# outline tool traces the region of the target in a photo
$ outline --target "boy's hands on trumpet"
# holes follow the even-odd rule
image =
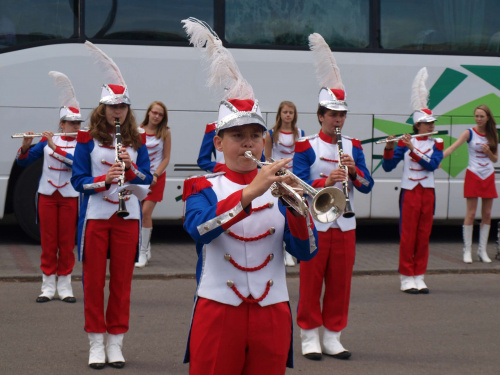
[[[286,165],[293,159],[289,158],[287,159],[282,159],[266,165],[262,166],[259,172],[250,184],[243,189],[241,201],[242,207],[247,207],[253,200],[266,192],[274,182],[285,183],[291,186],[295,186],[297,185],[289,175],[276,175],[280,170],[286,167]]]

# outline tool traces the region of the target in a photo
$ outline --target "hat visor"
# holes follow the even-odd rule
[[[218,121],[216,129],[217,135],[219,131],[227,129],[234,127],[246,125],[255,124],[259,125],[263,127],[263,131],[266,132],[267,128],[264,119],[258,114],[254,112],[240,112],[236,113],[233,113],[225,117]]]
[[[420,123],[428,123],[437,121],[437,119],[435,117],[431,116],[425,116],[421,118],[417,121]]]
[[[60,121],[73,121],[84,122],[84,120],[79,116],[62,116],[64,117],[60,118]]]
[[[343,111],[347,112],[349,111],[347,105],[347,103],[339,101],[334,102],[332,101],[323,101],[319,103],[320,105],[321,106],[326,108],[330,110],[339,111]]]
[[[110,105],[124,104],[131,105],[131,103],[129,97],[124,95],[110,95],[108,96],[102,97],[99,102],[99,103],[103,104]]]

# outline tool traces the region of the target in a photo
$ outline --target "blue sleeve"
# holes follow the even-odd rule
[[[310,167],[314,162],[316,158],[315,152],[312,148],[308,148],[308,149],[302,152],[295,152],[293,158],[293,173],[302,180],[308,184],[312,186],[313,182],[310,178]]]
[[[16,157],[16,161],[19,166],[26,167],[40,158],[44,156],[44,148],[47,144],[46,140],[38,143],[29,149],[25,154],[21,154],[20,149]]]
[[[215,130],[205,134],[203,138],[199,153],[198,160],[197,158],[197,163],[200,169],[208,171],[213,172],[214,168],[216,164],[216,161],[212,161],[212,155],[215,159],[215,147],[213,141],[215,134]]]
[[[202,235],[197,228],[202,224],[216,217],[217,199],[215,192],[211,188],[207,188],[196,194],[189,196],[186,200],[185,218],[183,226],[184,228],[197,243],[207,244],[224,232],[222,225]]]
[[[72,172],[71,183],[75,190],[81,193],[90,195],[102,191],[106,190],[105,185],[105,175],[95,177],[92,176],[90,152],[91,152],[94,144],[93,142],[83,143],[78,142],[75,148]]]
[[[384,156],[382,160],[382,166],[384,170],[384,171],[389,172],[393,170],[398,164],[400,161],[404,159],[404,155],[408,150],[409,149],[405,146],[396,146],[395,150],[384,151]]]
[[[350,178],[355,188],[359,191],[366,194],[372,190],[374,183],[374,181],[366,165],[363,151],[359,148],[353,146],[353,160],[354,158],[357,173],[355,179]]]
[[[306,218],[293,216],[292,212],[287,212],[288,209],[281,204],[279,200],[279,206],[280,212],[284,215],[285,219],[284,240],[287,252],[294,256],[301,261],[306,261],[312,259],[317,253],[318,236],[317,231],[310,216],[309,217],[309,223]],[[302,226],[303,236],[293,235],[289,223],[290,220],[296,221],[295,226]]]
[[[415,158],[422,167],[429,171],[433,171],[437,169],[439,166],[443,158],[443,151],[435,146],[437,145],[435,143],[433,147],[433,152],[430,158],[424,154],[421,153],[417,151],[416,156],[417,154],[417,158]],[[412,156],[414,155],[413,152],[409,155]]]

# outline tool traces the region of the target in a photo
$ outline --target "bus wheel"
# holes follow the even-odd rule
[[[43,159],[40,159],[25,168],[25,169],[18,178],[16,183],[13,195],[13,209],[18,222],[21,227],[26,234],[33,239],[38,242],[40,241],[40,232],[39,225],[36,220],[36,195],[37,193],[39,180],[42,172],[43,163]]]

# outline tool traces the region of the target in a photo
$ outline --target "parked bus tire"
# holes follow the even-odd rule
[[[18,178],[15,187],[13,194],[13,209],[18,222],[25,233],[34,240],[40,242],[40,230],[36,218],[36,195],[37,193],[39,180],[42,172],[43,163],[43,159],[39,159],[25,168]]]

